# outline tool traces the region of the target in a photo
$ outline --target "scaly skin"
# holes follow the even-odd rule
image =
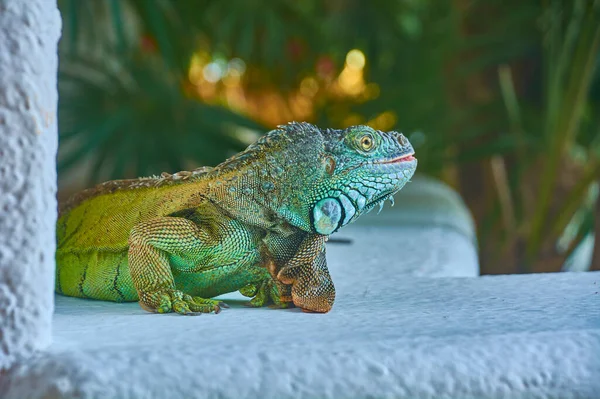
[[[283,307],[293,304],[309,312],[328,312],[334,303],[335,290],[326,265],[325,244],[329,235],[392,196],[410,179],[416,168],[412,147],[404,136],[395,132],[381,132],[365,126],[356,126],[344,130],[320,129],[307,123],[291,123],[270,132],[243,152],[212,169],[208,168],[157,177],[107,182],[76,195],[61,210],[57,228],[57,262],[56,291],[64,295],[113,301],[138,301],[143,308],[151,312],[188,314],[217,311],[225,304],[209,298],[235,290],[253,298],[249,305],[256,306],[272,305]]]

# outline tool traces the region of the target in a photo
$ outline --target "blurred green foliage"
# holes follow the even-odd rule
[[[438,176],[458,188],[477,219],[482,248],[482,260],[488,264],[486,272],[507,272],[492,264],[518,264],[518,271],[555,271],[583,238],[593,230],[594,199],[590,200],[591,189],[600,176],[600,76],[599,71],[600,1],[591,0],[370,0],[295,1],[291,0],[170,1],[166,0],[58,0],[65,26],[61,46],[59,123],[61,142],[59,165],[61,171],[71,171],[90,161],[89,183],[107,179],[171,172],[204,164],[213,165],[248,144],[239,127],[264,132],[274,126],[264,126],[249,114],[234,110],[224,101],[203,102],[191,93],[188,71],[193,54],[201,50],[224,59],[241,58],[248,67],[241,84],[250,93],[275,90],[283,97],[294,95],[304,78],[318,75],[324,66],[337,77],[349,50],[358,48],[366,57],[364,81],[378,86],[378,94],[369,98],[316,95],[311,121],[325,127],[343,127],[349,119],[367,122],[386,112],[395,115],[397,129],[407,133],[416,147],[420,172]],[[562,250],[555,245],[576,213],[580,222]]]
[[[113,122],[105,136],[118,136],[112,145],[127,141],[126,136],[146,136],[160,147],[169,147],[166,138],[173,134],[198,134],[198,141],[224,134],[218,127],[241,123],[235,114],[223,112],[215,119],[208,110],[202,119],[182,119],[178,124],[161,123],[166,133],[146,131],[143,121],[162,109],[166,119],[170,119],[167,110],[178,109],[187,99],[180,86],[187,78],[187,70],[192,54],[202,48],[227,59],[239,57],[250,67],[243,83],[253,89],[276,86],[283,94],[296,89],[302,78],[315,73],[317,63],[325,58],[339,74],[348,50],[358,48],[364,52],[368,61],[365,79],[386,88],[375,101],[359,104],[352,99],[332,101],[320,105],[314,122],[324,126],[340,126],[345,116],[351,112],[357,112],[369,119],[386,110],[393,110],[399,117],[401,130],[426,132],[424,145],[433,156],[423,157],[421,169],[441,169],[445,161],[442,154],[452,140],[447,134],[436,134],[437,140],[430,133],[445,131],[452,117],[444,88],[446,63],[459,46],[456,30],[459,16],[450,1],[309,1],[299,2],[287,0],[271,1],[243,0],[225,2],[211,1],[173,1],[117,0],[89,1],[63,0],[59,2],[65,23],[64,39],[61,43],[61,125],[65,140],[72,138],[89,144],[84,146],[94,153],[74,150],[62,165],[67,168],[83,158],[98,157],[101,166],[110,161],[95,143],[102,134],[102,125],[93,123],[101,113],[103,120],[119,117],[113,109],[124,109],[138,103],[155,105],[125,115],[123,122]],[[125,157],[126,168],[115,168],[108,174],[97,172],[91,180],[159,172],[161,168],[177,169],[180,165],[172,162],[166,154],[143,154],[146,161],[133,165],[133,156]],[[104,81],[114,81],[115,75],[125,74],[132,84],[117,91],[112,87],[98,84],[95,74],[104,74]],[[225,150],[242,148],[241,143],[223,143],[210,149],[214,155],[224,157]],[[214,163],[214,159],[199,153],[190,159],[199,163]],[[149,44],[156,47],[156,53],[143,50]],[[97,127],[101,132],[90,132],[82,126]],[[92,96],[87,85],[95,85],[98,89]],[[169,88],[172,92],[166,96],[163,90]],[[136,153],[141,154],[146,150],[138,148]],[[263,131],[274,126],[262,126]]]

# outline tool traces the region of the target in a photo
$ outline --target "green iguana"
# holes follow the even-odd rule
[[[149,312],[191,314],[198,312],[218,312],[226,304],[210,298],[237,290],[251,298],[251,306],[273,305],[283,307],[293,304],[308,312],[328,312],[334,303],[335,289],[326,266],[325,246],[328,236],[387,199],[401,189],[414,173],[417,163],[411,143],[400,133],[378,131],[366,126],[355,126],[343,130],[321,129],[307,123],[290,123],[268,133],[245,150],[215,167],[139,179],[110,181],[79,193],[62,206],[57,226],[57,259],[56,291],[64,295],[112,301],[137,301]]]

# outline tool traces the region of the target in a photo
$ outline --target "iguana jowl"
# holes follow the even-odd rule
[[[174,311],[183,314],[218,311],[225,304],[209,298],[235,290],[253,298],[249,303],[254,306],[273,304],[284,307],[292,303],[306,311],[328,312],[334,303],[335,289],[326,266],[325,246],[328,236],[395,194],[411,178],[417,165],[412,146],[401,133],[378,131],[366,126],[355,126],[343,130],[321,129],[307,123],[290,123],[271,131],[245,150],[214,168],[206,168],[157,177],[106,182],[74,196],[62,207],[57,226],[57,262],[56,291],[64,295],[113,301],[137,301],[148,311],[163,313]]]

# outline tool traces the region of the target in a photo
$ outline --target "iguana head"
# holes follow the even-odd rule
[[[344,129],[321,129],[311,124],[294,122],[278,127],[238,154],[215,168],[214,174],[222,181],[215,185],[221,192],[217,197],[231,199],[219,202],[239,219],[246,218],[249,223],[255,223],[264,215],[274,215],[303,230],[328,235],[389,199],[409,181],[417,166],[413,148],[405,136],[396,132],[383,132],[367,126],[355,126]]]
[[[330,129],[322,131],[324,143],[324,151],[322,157],[325,172],[322,176],[322,182],[314,197],[311,219],[314,230],[321,234],[330,234],[372,209],[377,205],[383,206],[383,202],[387,199],[393,200],[392,196],[400,190],[414,174],[417,164],[413,148],[407,138],[400,133],[379,131],[367,126],[353,126],[343,130],[334,130]]]

